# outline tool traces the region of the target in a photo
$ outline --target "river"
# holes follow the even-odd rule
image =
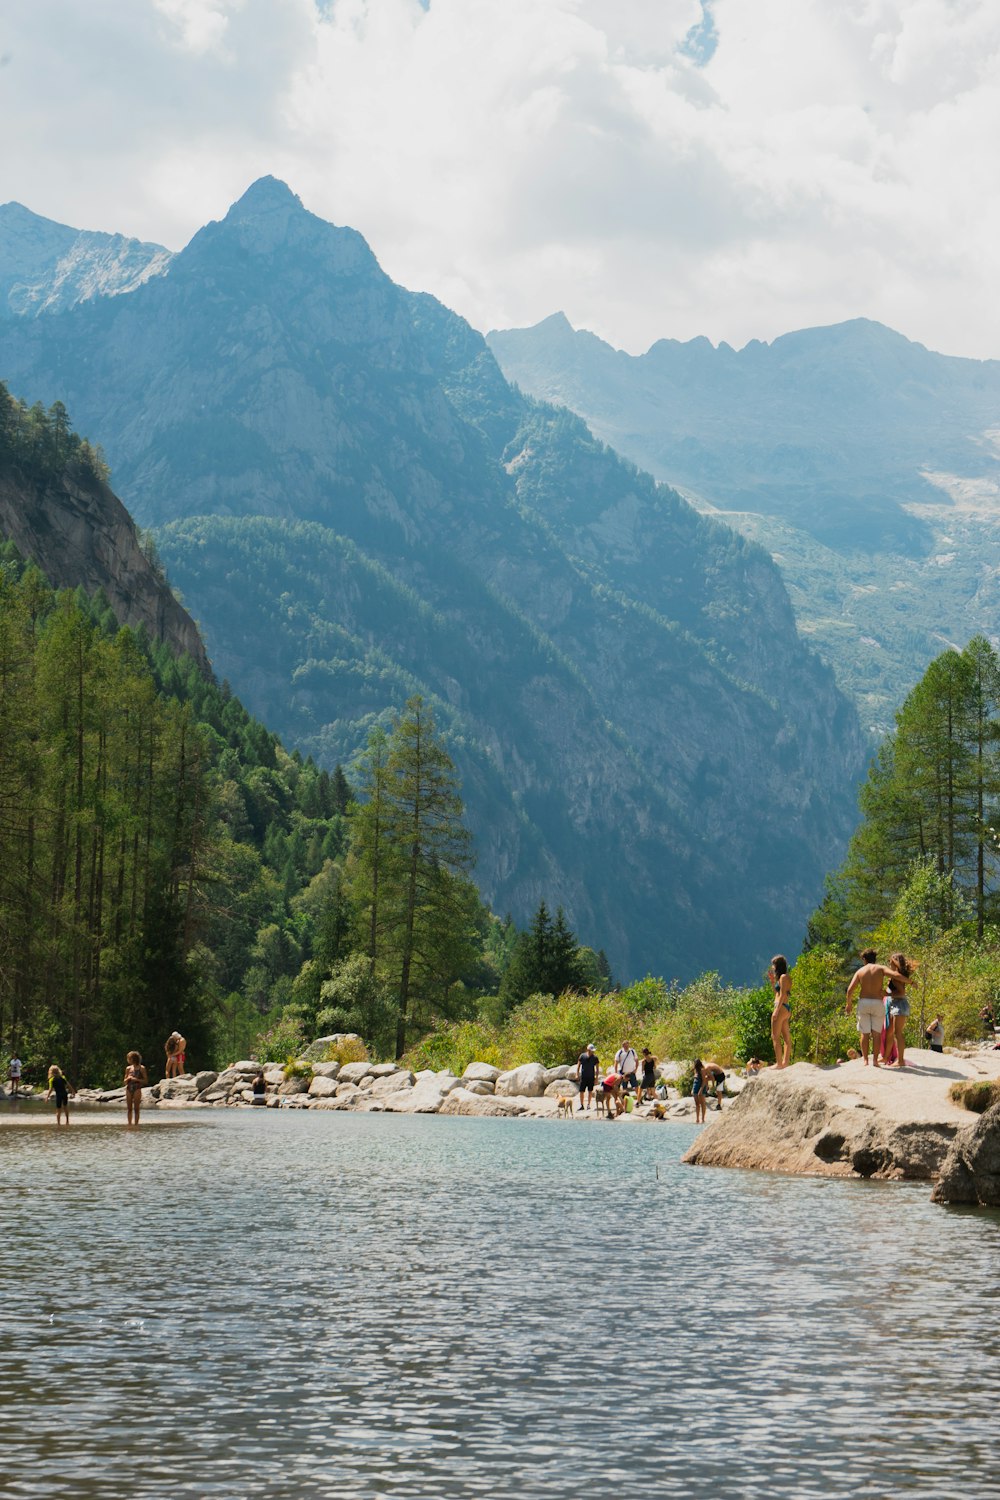
[[[0,1125],[0,1290],[3,1300],[0,1489],[12,1496],[362,1497],[611,1496],[639,1493],[749,1497],[1000,1495],[997,1447],[1000,1376],[1000,1216],[931,1206],[927,1187],[802,1179],[681,1167],[694,1128],[231,1109],[154,1118],[132,1133],[116,1117],[63,1130]]]

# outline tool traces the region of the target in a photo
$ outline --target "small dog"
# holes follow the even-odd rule
[[[566,1096],[558,1095],[558,1102],[557,1113],[559,1117],[572,1120],[574,1111],[573,1107],[574,1103],[572,1096]]]
[[[666,1118],[667,1110],[667,1104],[661,1101],[656,1101],[653,1106],[653,1112],[655,1119],[661,1121]]]
[[[598,1116],[603,1115],[607,1116],[607,1097],[603,1085],[599,1085],[595,1093],[596,1105],[596,1113]]]

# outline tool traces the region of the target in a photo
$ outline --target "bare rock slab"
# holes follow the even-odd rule
[[[989,1055],[947,1056],[914,1049],[906,1053],[911,1066],[903,1070],[865,1068],[860,1059],[827,1070],[802,1063],[785,1070],[768,1069],[742,1091],[721,1115],[714,1116],[682,1159],[696,1165],[728,1166],[817,1175],[936,1179],[954,1142],[971,1133],[976,1118],[949,1098],[949,1088],[956,1080],[1000,1073],[1000,1057],[990,1062]]]

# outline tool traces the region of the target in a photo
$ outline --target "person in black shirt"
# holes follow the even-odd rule
[[[54,1094],[56,1106],[56,1124],[60,1125],[60,1115],[65,1114],[65,1123],[69,1125],[69,1112],[68,1108],[69,1090],[67,1081],[58,1065],[52,1064],[48,1071],[48,1090],[45,1099],[50,1099]]]
[[[579,1089],[579,1111],[584,1111],[584,1093],[588,1094],[586,1108],[590,1109],[593,1103],[593,1097],[599,1065],[599,1060],[592,1042],[578,1058],[576,1075]]]

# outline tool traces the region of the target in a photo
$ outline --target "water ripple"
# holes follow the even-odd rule
[[[966,1493],[1000,1497],[993,1457],[1000,1346],[996,1320],[1000,1216],[941,1211],[928,1203],[926,1188],[792,1179],[680,1168],[690,1129],[572,1129],[549,1123],[330,1114],[229,1112],[129,1134],[117,1120],[78,1131],[0,1129],[3,1399],[0,1432],[9,1495],[68,1496],[264,1496],[280,1485],[288,1496],[462,1500],[504,1489],[531,1498],[652,1485],[667,1496],[720,1492],[779,1500],[835,1495],[933,1497],[954,1493],[957,1460]]]

